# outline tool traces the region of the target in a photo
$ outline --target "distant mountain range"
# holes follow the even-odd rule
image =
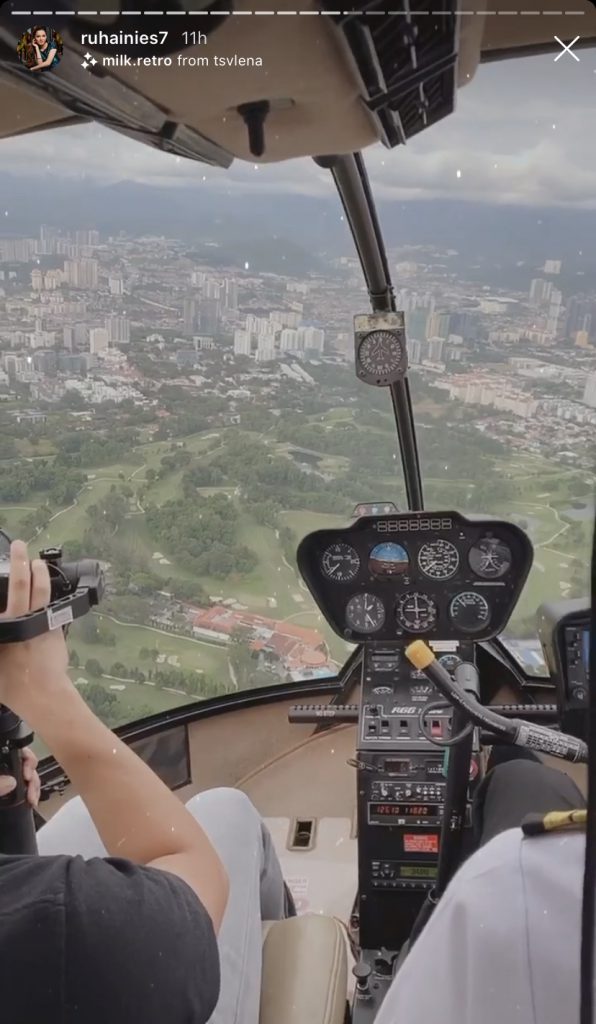
[[[103,234],[158,234],[188,240],[190,249],[200,252],[204,242],[217,242],[223,249],[222,255],[240,262],[249,261],[253,270],[299,273],[321,270],[327,259],[353,252],[349,232],[341,218],[339,200],[280,193],[223,193],[204,187],[158,187],[128,181],[103,186],[90,180],[33,177],[28,179],[0,172],[0,214],[7,210],[9,216],[0,218],[0,235],[36,235],[40,223],[60,225],[68,229],[96,228]],[[378,212],[388,248],[407,246],[433,246],[437,251],[458,250],[444,265],[464,277],[494,286],[525,290],[530,279],[538,275],[545,259],[561,259],[565,267],[559,283],[564,292],[588,289],[596,283],[596,211],[551,207],[545,209],[439,200],[378,202]]]

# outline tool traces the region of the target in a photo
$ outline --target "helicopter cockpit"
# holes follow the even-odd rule
[[[362,472],[362,501],[334,522],[305,498],[286,519],[274,500],[279,458],[333,487],[345,507],[352,495],[347,442],[313,451],[317,433],[332,435],[344,413],[315,404],[309,422],[299,423],[275,392],[262,419],[250,406],[250,373],[260,363],[259,392],[269,395],[272,352],[288,355],[286,380],[326,384],[319,327],[298,328],[307,286],[268,269],[261,274],[262,294],[249,295],[253,269],[244,262],[245,312],[260,333],[257,347],[240,323],[234,285],[210,290],[204,269],[224,241],[171,250],[189,265],[206,319],[197,314],[194,297],[179,288],[178,269],[164,271],[166,244],[147,230],[123,256],[125,230],[105,240],[49,234],[21,261],[14,231],[0,237],[5,325],[0,321],[0,434],[12,442],[6,465],[26,464],[26,473],[0,494],[0,610],[9,535],[28,526],[50,567],[53,588],[51,612],[0,624],[0,643],[14,642],[60,626],[72,627],[74,675],[96,710],[182,799],[216,786],[232,786],[249,796],[270,830],[298,916],[264,923],[260,1024],[372,1024],[410,949],[472,847],[472,806],[487,767],[487,751],[503,742],[523,746],[570,772],[585,789],[592,615],[587,579],[553,593],[537,585],[530,648],[507,631],[531,573],[564,571],[573,555],[552,545],[567,528],[583,542],[588,527],[572,513],[590,511],[595,479],[586,451],[562,454],[561,470],[579,490],[565,497],[553,470],[542,494],[518,502],[517,482],[534,472],[537,444],[520,454],[523,429],[511,428],[517,461],[494,516],[475,506],[476,479],[462,478],[449,493],[439,475],[426,481],[419,443],[427,424],[415,424],[411,379],[415,365],[437,380],[443,347],[457,366],[470,340],[463,315],[452,332],[435,320],[425,361],[409,335],[418,303],[400,309],[363,152],[370,146],[400,147],[448,117],[482,64],[540,55],[573,60],[596,49],[596,9],[586,0],[567,13],[548,0],[532,11],[490,11],[482,4],[418,3],[390,13],[379,0],[344,12],[309,2],[297,12],[284,0],[264,12],[241,0],[226,10],[205,0],[190,11],[173,0],[169,12],[24,12],[10,2],[0,12],[1,139],[11,140],[95,123],[173,159],[226,170],[237,160],[260,166],[308,156],[334,182],[357,253],[369,308],[354,315],[347,347],[358,384],[370,398],[370,430],[396,434],[402,471],[399,498],[390,483],[392,467],[378,476],[387,492],[373,496]],[[595,331],[596,285],[584,280],[572,314],[577,377],[549,376],[535,353],[557,345],[555,284],[532,280],[531,316],[516,339],[499,317],[522,301],[483,293],[474,306],[496,316],[490,358],[500,367],[497,347],[527,341],[533,356],[513,352],[515,373],[546,381],[540,401],[562,404],[586,372],[585,409],[596,409]],[[79,441],[85,426],[110,440],[114,384],[89,392],[78,382],[58,395],[43,377],[75,376],[86,344],[106,368],[106,351],[131,342],[121,314],[126,295],[154,311],[158,327],[111,367],[115,380],[143,396],[133,434],[120,431],[105,462]],[[77,793],[50,753],[40,747],[42,794],[37,829]],[[59,64],[45,74],[28,74],[19,47],[40,18],[59,42]],[[190,524],[192,502],[201,502],[205,528],[222,531],[216,557],[231,559],[226,578],[200,544],[198,522]],[[0,715],[4,758],[32,739],[6,708]],[[26,263],[36,303],[34,341],[24,342],[21,262]],[[453,385],[448,401],[491,406],[485,382],[469,379]],[[89,527],[71,547],[56,518],[73,508]],[[257,448],[265,498],[258,504],[250,494],[250,444]],[[72,317],[63,355],[40,321]],[[261,566],[279,543],[279,587],[251,560],[257,536]],[[54,458],[66,488],[41,504]],[[80,292],[100,290],[84,339],[77,329],[88,313]],[[113,717],[121,690],[139,711],[124,723]],[[217,304],[224,291],[235,335],[221,330]],[[298,329],[308,331],[312,367],[294,349]],[[465,437],[465,414],[441,418],[442,428]],[[262,327],[266,306],[284,305],[274,331]],[[178,346],[161,393],[150,363],[164,371],[174,342]],[[416,246],[398,256],[406,278],[416,266]],[[242,501],[253,516],[250,529],[228,510]],[[190,538],[188,566],[172,566],[175,550]],[[208,374],[230,379],[225,407]],[[498,408],[512,418],[522,399],[507,394]],[[144,686],[164,698],[157,711],[138,695]],[[58,409],[77,423],[66,436],[53,413]],[[134,556],[124,575],[115,562],[127,546]],[[273,596],[255,597],[258,570]],[[210,411],[193,420],[187,395]],[[111,645],[117,659],[109,670],[98,661]],[[35,458],[49,473],[29,485]],[[229,577],[236,589],[231,597],[215,589]],[[154,245],[149,266],[142,266],[143,245]],[[476,430],[492,457],[490,430]],[[106,550],[88,548],[94,530]],[[175,641],[187,643],[181,670]],[[304,594],[317,612],[305,619]],[[99,416],[91,429],[85,401]],[[273,686],[270,665],[284,666]],[[563,398],[547,390],[561,379]],[[595,425],[586,411],[584,438]]]

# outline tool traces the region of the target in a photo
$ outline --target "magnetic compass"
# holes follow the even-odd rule
[[[355,348],[357,377],[374,386],[387,386],[404,378],[407,368],[407,355],[403,313],[355,316]]]

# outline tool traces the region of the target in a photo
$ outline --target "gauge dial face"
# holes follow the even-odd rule
[[[459,555],[456,547],[448,541],[439,539],[424,544],[421,548],[418,555],[418,565],[424,575],[434,580],[446,580],[451,578],[457,571],[459,567]]]
[[[374,595],[364,592],[351,598],[346,607],[345,616],[346,622],[349,628],[362,633],[372,633],[378,631],[383,625],[385,621],[385,609],[382,601]]]
[[[404,595],[398,602],[396,612],[397,621],[402,628],[411,633],[424,633],[433,628],[437,620],[437,607],[434,601],[424,593],[412,592]]]
[[[468,557],[469,564],[474,573],[484,579],[498,579],[504,576],[511,567],[513,558],[512,553],[508,545],[498,538],[487,535],[479,540],[470,550]]]
[[[461,658],[457,655],[453,654],[443,654],[438,660],[441,665],[451,674],[453,674],[458,666],[463,663]]]
[[[399,544],[392,542],[383,542],[375,546],[370,553],[369,562],[369,568],[371,572],[378,576],[387,577],[401,575],[407,572],[409,565],[409,558],[405,549]]]
[[[373,376],[382,378],[396,372],[401,366],[404,355],[402,342],[398,334],[387,330],[377,330],[370,333],[363,339],[358,350],[358,360],[365,371]]]
[[[356,578],[360,567],[360,558],[356,550],[351,546],[342,542],[338,542],[329,546],[323,554],[321,564],[324,575],[331,580],[342,583],[351,581]]]
[[[483,595],[475,591],[461,592],[453,598],[449,606],[449,616],[454,626],[459,630],[466,633],[473,633],[481,631],[488,625],[491,615],[489,604]]]

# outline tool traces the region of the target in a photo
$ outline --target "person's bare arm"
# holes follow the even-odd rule
[[[194,890],[210,915],[216,932],[220,926],[227,901],[228,885],[225,870],[207,835],[186,808],[148,766],[95,717],[66,674],[67,652],[62,632],[57,630],[25,643],[5,645],[0,648],[0,702],[7,704],[39,734],[63,768],[88,809],[108,854],[167,871],[180,877]],[[40,561],[34,561],[30,570],[24,543],[14,542],[12,546],[9,594],[6,616],[15,617],[48,604],[50,596],[48,568]]]

